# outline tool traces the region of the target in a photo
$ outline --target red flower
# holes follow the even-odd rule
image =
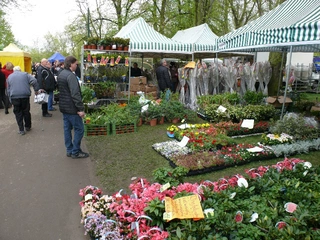
[[[235,220],[237,223],[241,223],[243,220],[243,215],[241,211],[239,211],[236,213]]]

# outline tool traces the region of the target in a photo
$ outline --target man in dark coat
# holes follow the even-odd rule
[[[83,119],[85,115],[80,86],[77,77],[74,73],[77,67],[77,60],[74,56],[69,56],[65,58],[64,69],[60,72],[57,78],[58,82],[58,86],[60,94],[59,97],[59,108],[63,115],[64,129],[64,138],[66,149],[66,153],[68,157],[77,158],[84,158],[89,157],[89,154],[82,151],[81,148],[81,141],[84,134],[84,130]],[[74,137],[72,141],[72,128],[74,131]]]
[[[52,117],[52,115],[47,110],[52,111],[54,110],[52,106],[53,100],[53,92],[55,89],[55,79],[53,74],[50,69],[51,68],[48,68],[49,63],[47,59],[42,59],[40,65],[37,69],[37,75],[36,73],[38,83],[40,89],[44,89],[49,95],[49,97],[48,101],[51,109],[48,109],[48,103],[46,103],[42,104],[42,113],[43,117]]]
[[[158,83],[159,91],[159,92],[163,92],[167,89],[171,89],[171,77],[169,72],[169,68],[167,67],[167,63],[165,59],[162,59],[160,62],[161,65],[156,69],[156,74]]]

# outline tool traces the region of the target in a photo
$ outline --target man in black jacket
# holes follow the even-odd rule
[[[160,95],[162,91],[163,92],[165,92],[166,89],[171,89],[171,77],[169,72],[169,68],[167,67],[167,63],[165,59],[163,59],[160,61],[160,65],[156,70],[156,75],[158,83],[159,92]]]
[[[84,133],[84,127],[82,118],[85,116],[84,107],[82,100],[80,85],[76,75],[74,73],[77,67],[77,60],[74,56],[69,56],[65,58],[64,66],[66,67],[60,72],[57,78],[58,82],[58,86],[60,94],[59,97],[59,108],[63,115],[64,129],[64,137],[67,154],[68,157],[77,158],[84,158],[89,157],[89,154],[82,151],[81,148],[81,141],[83,137]],[[74,138],[72,141],[72,129],[74,129]]]
[[[52,113],[51,115],[48,111],[49,110],[51,111],[55,109],[52,108],[53,96],[53,92],[55,88],[55,79],[53,74],[48,66],[49,64],[48,60],[44,58],[44,59],[41,60],[41,64],[40,65],[37,69],[37,75],[36,73],[38,84],[40,89],[44,89],[49,95],[49,97],[48,101],[51,108],[52,109],[48,109],[48,103],[46,103],[42,104],[42,113],[43,117],[52,117]]]

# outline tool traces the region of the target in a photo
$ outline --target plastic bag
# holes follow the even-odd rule
[[[40,93],[36,95],[35,94],[34,103],[42,104],[47,103],[48,103],[48,101],[49,95],[47,93],[43,92],[41,93]]]

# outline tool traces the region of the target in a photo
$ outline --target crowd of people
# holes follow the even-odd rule
[[[77,76],[78,67],[78,63],[76,58],[72,56],[68,56],[63,63],[57,61],[52,65],[47,59],[43,58],[39,64],[35,64],[33,70],[33,75],[26,72],[22,72],[20,66],[15,66],[9,61],[2,67],[0,62],[0,94],[1,104],[5,110],[5,114],[9,114],[9,109],[12,104],[13,111],[19,129],[18,134],[25,135],[26,131],[30,131],[32,126],[32,122],[30,110],[30,101],[31,91],[30,86],[32,86],[36,95],[44,92],[49,95],[48,101],[42,104],[41,103],[42,117],[52,117],[52,113],[48,113],[56,110],[53,106],[53,93],[55,89],[59,88],[59,109],[63,116],[64,132],[64,139],[66,150],[66,156],[74,158],[85,158],[90,155],[82,151],[81,147],[81,143],[84,133],[83,119],[85,115],[79,82],[79,76]]]

